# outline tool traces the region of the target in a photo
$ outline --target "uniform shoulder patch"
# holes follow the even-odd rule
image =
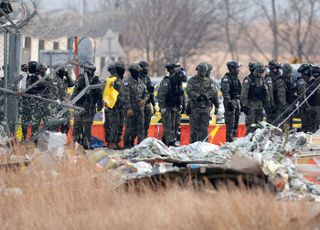
[[[124,86],[128,86],[129,84],[126,80],[123,84]]]
[[[248,83],[249,81],[247,77],[245,80],[244,78],[244,83]]]
[[[224,78],[223,77],[222,82],[228,82],[230,80],[228,78]]]
[[[168,85],[168,83],[166,82],[162,82],[164,83],[160,84],[167,87]]]

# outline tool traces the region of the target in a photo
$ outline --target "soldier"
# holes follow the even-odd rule
[[[109,130],[111,126],[110,122],[110,118],[107,116],[109,115],[108,110],[109,109],[105,104],[104,109],[105,120],[104,124],[105,138],[106,143],[108,144],[105,146],[109,148],[109,141],[110,143],[109,134]],[[109,78],[116,77],[116,71],[115,73],[114,63],[111,63],[107,68],[107,70],[110,74]]]
[[[221,90],[223,95],[225,111],[224,118],[225,116],[225,122],[227,127],[226,138],[227,143],[233,141],[237,131],[239,121],[240,111],[240,105],[241,85],[240,81],[238,77],[240,70],[241,64],[236,61],[229,61],[227,65],[229,72],[225,74],[226,75],[222,78],[221,85]]]
[[[99,111],[103,108],[102,97],[102,90],[100,86],[99,88],[91,89],[82,96],[74,105],[84,108],[84,110],[80,113],[75,111],[74,117],[74,121],[73,140],[79,143],[86,149],[90,148],[91,131],[91,127],[93,120],[94,116],[97,110]],[[84,64],[84,73],[80,74],[75,86],[71,99],[75,98],[86,86],[86,75],[88,80],[89,85],[97,85],[101,84],[98,76],[95,76],[95,72],[96,68],[92,62],[89,61]]]
[[[148,100],[146,103],[145,108],[145,125],[144,123],[145,131],[145,135],[148,136],[148,131],[152,116],[155,110],[154,89],[150,77],[148,76],[149,70],[149,65],[148,63],[144,61],[140,61],[139,64],[139,65],[141,69],[140,75],[141,79],[144,83],[146,87],[149,99]]]
[[[58,102],[63,102],[68,100],[67,90],[75,85],[74,82],[71,77],[68,73],[65,67],[58,69],[55,73],[54,72],[53,78],[48,80],[47,83],[51,85],[49,87],[48,85],[49,91],[49,93],[44,96],[52,100],[56,100]],[[64,114],[64,118],[60,120],[60,125],[59,123],[58,128],[55,124],[54,127],[48,127],[53,129],[54,130],[60,129],[60,132],[68,134],[70,123],[70,113],[69,111]],[[64,108],[54,103],[49,103],[49,105],[50,117],[53,118]],[[58,64],[55,68],[59,68]]]
[[[32,136],[30,137],[34,137],[37,133],[38,132],[41,120],[42,112],[43,108],[42,107],[43,103],[39,103],[39,100],[37,100],[33,98],[28,98],[24,97],[23,99],[22,110],[22,127],[24,140],[28,139],[27,138],[27,130],[30,123],[31,121],[32,123]],[[36,61],[32,61],[28,63],[28,67],[29,73],[26,80],[26,88],[28,88],[37,81],[40,80],[41,76],[39,74],[39,65]],[[45,86],[43,82],[41,82],[34,86],[26,92],[26,93],[37,96],[42,96],[43,93],[45,89]]]
[[[114,74],[115,75],[110,77],[116,77],[116,81],[113,83],[113,87],[117,90],[119,94],[115,105],[113,108],[106,108],[106,116],[108,120],[105,124],[106,138],[106,140],[108,143],[107,147],[111,149],[121,149],[121,146],[119,144],[121,140],[124,120],[124,115],[125,117],[124,110],[122,100],[121,101],[123,92],[122,88],[122,83],[125,71],[125,66],[124,62],[120,61],[118,61],[113,65],[114,71],[111,68],[109,72]]]
[[[271,124],[277,117],[276,115],[275,98],[275,83],[277,78],[281,75],[280,71],[281,65],[276,61],[270,61],[268,64],[269,72],[270,73],[266,74],[265,80],[268,87],[268,89],[270,97],[270,102],[266,104],[265,105],[265,110],[267,118],[267,122]]]
[[[210,118],[210,112],[214,103],[215,107],[215,113],[217,113],[219,104],[217,96],[215,89],[212,84],[211,80],[207,77],[208,71],[208,65],[204,63],[199,63],[196,68],[197,74],[188,81],[187,87],[186,91],[190,101],[191,112],[190,117],[190,144],[199,141],[203,141],[207,138],[208,134],[208,129]]]
[[[212,65],[206,62],[204,62],[207,66],[208,70],[206,75],[209,79],[214,89],[214,93],[213,98],[218,98],[216,99],[218,100],[213,102],[215,107],[215,110],[218,110],[214,112],[217,114],[218,113],[219,103],[218,93],[219,89],[219,84],[211,77],[211,73],[213,69]]]
[[[320,120],[320,91],[319,84],[320,78],[319,80],[320,74],[320,67],[316,66],[312,66],[314,67],[311,67],[311,76],[309,82],[309,89],[307,95],[313,94],[309,98],[308,102],[310,106],[309,113],[309,122],[310,120],[309,128],[309,132],[314,133],[318,131],[319,130]],[[312,91],[316,90],[315,91],[315,92]]]
[[[307,100],[306,102],[305,100],[307,96],[307,90],[309,83],[311,75],[311,65],[309,64],[303,64],[298,68],[297,72],[301,74],[297,81],[297,95],[299,98],[299,103],[300,107],[299,110],[299,114],[301,118],[302,126],[302,131],[306,133],[310,131],[310,123],[309,118],[310,106]]]
[[[247,130],[247,134],[255,131],[254,125],[259,123],[263,121],[264,114],[264,110],[263,105],[269,101],[268,88],[264,80],[265,71],[265,67],[260,63],[250,63],[249,65],[250,75],[244,79],[242,87],[241,98],[242,105],[242,109],[246,116],[245,121]]]
[[[161,113],[161,117],[164,130],[164,137],[163,139],[165,144],[169,146],[176,146],[175,141],[176,143],[176,135],[178,131],[177,129],[176,122],[181,123],[176,120],[180,118],[180,113],[182,106],[183,97],[184,91],[182,87],[182,82],[185,82],[187,79],[186,74],[176,70],[176,64],[167,64],[166,67],[170,75],[165,77],[161,82],[158,91],[158,100]]]
[[[145,138],[144,117],[144,113],[145,105],[148,99],[147,96],[147,92],[146,88],[144,84],[141,80],[140,75],[141,67],[137,64],[133,64],[128,67],[128,71],[130,72],[130,77],[124,81],[123,86],[123,94],[122,94],[124,110],[126,113],[126,121],[127,125],[124,138],[124,148],[130,148],[134,146],[134,141],[137,136],[138,138],[138,143],[142,142]]]
[[[275,114],[275,118],[272,124],[276,126],[280,124],[284,119],[286,119],[290,112],[288,108],[291,103],[289,102],[291,101],[290,94],[292,79],[292,68],[290,64],[284,64],[283,67],[283,76],[279,75],[275,81],[274,88],[274,92]]]

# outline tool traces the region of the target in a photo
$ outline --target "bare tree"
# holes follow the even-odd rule
[[[319,0],[307,0],[305,1],[293,0],[288,3],[288,7],[283,12],[279,34],[285,45],[290,54],[297,58],[301,61],[305,59],[306,61],[311,62],[308,50],[308,46],[314,47],[315,39],[311,36],[315,34],[311,32],[316,29],[318,18],[319,20],[317,13],[319,9]]]
[[[159,74],[163,64],[166,62],[186,61],[186,58],[197,54],[200,50],[209,45],[211,41],[215,40],[217,36],[214,32],[215,21],[217,21],[215,14],[218,7],[218,1],[212,0],[178,0],[174,1],[168,0],[137,0],[132,6],[129,19],[131,26],[133,38],[136,42],[135,46],[144,50],[148,61],[152,63],[155,71]]]
[[[263,15],[266,19],[271,30],[273,39],[272,59],[277,60],[279,55],[279,43],[278,39],[279,35],[278,28],[279,23],[278,22],[278,10],[279,6],[276,4],[277,0],[270,0],[264,1],[258,0],[254,0],[254,1],[261,10],[263,13]]]

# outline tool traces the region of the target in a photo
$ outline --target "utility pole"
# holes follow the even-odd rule
[[[7,33],[7,31],[4,35],[5,44],[4,49],[4,88],[12,90],[17,90],[13,88],[16,86],[16,80],[19,76],[20,72],[21,61],[22,47],[22,36],[19,32],[11,33]],[[5,98],[4,109],[4,116],[8,126],[10,132],[14,135],[16,130],[17,122],[18,124],[18,99],[15,95],[7,94]]]

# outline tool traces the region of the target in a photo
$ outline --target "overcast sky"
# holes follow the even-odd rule
[[[40,7],[43,9],[53,10],[54,9],[63,9],[67,6],[70,5],[77,6],[75,7],[79,6],[81,0],[53,0],[55,1],[49,0],[40,0]],[[96,7],[99,0],[89,0],[88,2],[91,7],[94,8]]]

